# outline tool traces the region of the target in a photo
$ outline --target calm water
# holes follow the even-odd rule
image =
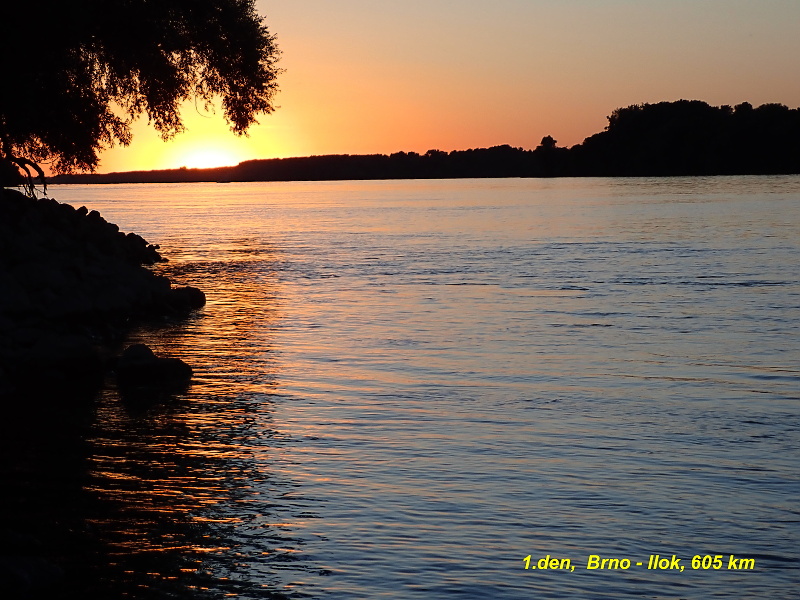
[[[800,534],[800,177],[736,178],[495,180],[84,186],[56,186],[50,193],[63,202],[86,206],[162,247],[169,276],[205,289],[209,305],[189,321],[139,331],[133,336],[194,365],[198,377],[187,393],[148,408],[121,400],[112,388],[100,397],[90,426],[81,518],[96,543],[94,592],[110,597],[163,598],[194,590],[194,597],[371,599],[796,598]],[[586,570],[589,555],[633,561],[628,570]],[[571,559],[575,571],[524,569],[546,556]],[[646,569],[650,554],[680,558],[684,571]],[[723,555],[723,569],[692,570],[693,555]],[[753,570],[727,569],[730,555],[756,560]]]

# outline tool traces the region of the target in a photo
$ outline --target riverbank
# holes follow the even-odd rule
[[[76,208],[49,198],[34,199],[14,190],[3,189],[0,198],[0,368],[0,397],[35,395],[41,391],[56,389],[65,390],[98,388],[106,371],[113,365],[115,346],[121,342],[132,323],[147,318],[184,315],[206,303],[203,293],[195,288],[174,286],[169,279],[156,273],[152,267],[163,260],[158,248],[134,233],[125,233],[98,213],[83,206]]]
[[[0,475],[9,489],[2,499],[0,570],[4,587],[16,597],[37,599],[58,591],[61,597],[71,597],[69,589],[83,590],[85,574],[79,559],[98,551],[78,508],[86,501],[83,492],[85,464],[89,451],[84,441],[93,413],[93,404],[102,385],[115,381],[121,392],[126,388],[133,398],[157,397],[166,384],[186,383],[191,376],[190,366],[175,358],[155,358],[145,346],[136,345],[123,352],[127,334],[135,324],[182,317],[205,304],[205,296],[198,288],[174,286],[168,278],[158,274],[153,266],[165,261],[158,249],[137,234],[121,232],[118,226],[105,220],[99,213],[46,198],[34,199],[14,190],[1,189],[0,196],[0,405],[3,412],[2,443],[4,460],[0,466]]]

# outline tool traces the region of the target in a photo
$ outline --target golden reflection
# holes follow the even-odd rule
[[[268,265],[275,259],[270,249],[253,240],[242,239],[231,243],[249,251],[238,253],[239,260],[218,260],[205,256],[202,260],[168,263],[161,269],[174,280],[187,282],[204,290],[209,298],[208,306],[190,318],[140,327],[126,343],[146,343],[158,354],[181,358],[194,368],[194,381],[185,393],[168,396],[144,393],[131,400],[112,387],[102,394],[89,443],[93,449],[84,490],[95,508],[87,521],[104,547],[103,553],[115,560],[103,580],[109,581],[108,597],[122,597],[124,589],[146,589],[157,595],[157,590],[215,589],[236,595],[249,585],[246,578],[231,575],[249,569],[246,556],[262,556],[243,547],[253,543],[247,535],[240,537],[237,531],[259,531],[258,546],[269,550],[263,561],[281,561],[295,550],[287,546],[284,531],[299,525],[275,513],[275,504],[257,494],[255,483],[274,476],[260,467],[270,434],[268,394],[275,382],[271,335],[278,318],[277,283]],[[280,481],[270,485],[281,489]]]

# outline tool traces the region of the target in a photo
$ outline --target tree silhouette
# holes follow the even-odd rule
[[[557,141],[551,136],[549,135],[542,138],[541,142],[537,149],[540,148],[546,151],[550,151],[554,150],[557,146]]]
[[[792,109],[780,104],[765,104],[756,108],[745,102],[732,108],[727,105],[715,107],[700,101],[679,100],[654,104],[633,105],[615,110],[608,118],[609,124],[605,131],[595,134],[570,150],[573,172],[580,175],[633,176],[708,175],[800,173],[800,109]]]
[[[31,174],[31,169],[42,174],[36,163],[49,162],[55,172],[93,171],[98,163],[98,150],[118,143],[126,146],[131,140],[131,122],[143,114],[166,140],[184,129],[179,109],[182,101],[193,97],[207,109],[218,96],[232,132],[243,135],[259,114],[272,113],[279,53],[274,39],[254,9],[254,0],[36,0],[6,3],[0,11],[4,25],[0,43],[0,77],[4,90],[0,97],[0,156]]]

